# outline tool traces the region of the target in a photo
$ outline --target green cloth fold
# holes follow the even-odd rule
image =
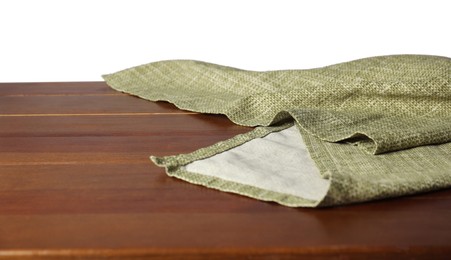
[[[289,196],[278,196],[260,195],[266,191],[256,191],[252,188],[217,180],[218,185],[211,185],[212,180],[193,181],[193,173],[184,172],[182,165],[225,151],[214,146],[189,155],[153,159],[158,165],[166,167],[168,173],[192,182],[265,200],[275,201],[288,206],[329,206],[422,192],[451,186],[451,64],[451,59],[446,57],[415,55],[394,55],[368,58],[310,70],[286,70],[261,72],[249,71],[202,62],[186,60],[160,61],[139,66],[103,76],[108,85],[117,90],[154,101],[161,100],[168,101],[183,109],[204,113],[224,114],[237,124],[248,126],[263,126],[248,134],[238,142],[234,139],[225,142],[230,149],[264,133],[277,132],[284,125],[295,122],[306,143],[311,156],[325,178],[330,178],[332,182],[329,192],[321,201],[307,202],[301,198],[297,200]]]

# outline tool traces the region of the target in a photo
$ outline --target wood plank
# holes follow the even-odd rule
[[[364,259],[368,260],[391,259],[448,259],[443,257],[450,253],[448,249],[437,248],[433,253],[418,246],[408,250],[400,248],[386,247],[384,248],[366,248],[363,250],[359,248],[352,248],[351,250],[339,248],[309,248],[304,250],[276,249],[264,249],[260,250],[253,248],[249,248],[242,250],[233,248],[207,249],[198,250],[184,249],[99,249],[95,250],[89,249],[73,250],[37,250],[31,253],[21,250],[16,250],[6,251],[4,256],[7,259],[60,259],[72,258],[93,259],[182,259],[190,260],[209,259],[215,260],[220,259],[280,259],[284,260],[313,259]]]
[[[446,220],[445,216],[435,215],[430,212],[424,212],[412,217],[405,212],[397,211],[387,213],[384,220],[370,214],[345,211],[337,211],[333,218],[326,218],[328,214],[323,211],[309,212],[299,211],[295,214],[287,212],[250,214],[236,213],[177,213],[107,214],[54,215],[32,216],[10,215],[0,217],[3,221],[9,221],[15,224],[0,227],[1,234],[10,233],[10,237],[2,237],[1,245],[5,248],[61,248],[70,245],[70,248],[111,248],[112,246],[122,248],[132,247],[136,248],[145,247],[156,248],[249,248],[253,247],[266,248],[285,248],[340,247],[347,246],[351,248],[372,244],[374,248],[389,247],[395,243],[401,248],[434,245],[440,248],[448,244],[449,234],[440,228],[440,222]],[[424,234],[424,228],[433,228],[435,233]],[[14,232],[21,229],[25,231],[34,226],[32,233]],[[46,230],[54,236],[40,237]],[[366,231],[373,236],[355,236]],[[421,218],[430,218],[430,223],[424,223]],[[275,217],[286,220],[274,223]],[[20,238],[25,233],[29,239]],[[414,225],[418,225],[418,229],[410,229]],[[366,225],[370,221],[375,225]],[[401,218],[405,222],[398,222]],[[199,237],[192,237],[195,233]]]
[[[281,248],[325,246],[341,246],[346,245],[352,247],[373,242],[377,242],[375,246],[388,245],[396,240],[400,247],[408,245],[408,240],[399,238],[422,239],[420,229],[414,230],[403,230],[404,223],[400,225],[401,229],[397,237],[390,236],[384,232],[371,232],[379,235],[379,237],[365,237],[360,239],[354,235],[365,230],[360,229],[365,221],[355,213],[337,214],[340,219],[329,219],[326,224],[321,217],[322,212],[310,213],[300,211],[296,214],[283,213],[242,214],[193,213],[183,214],[179,213],[117,214],[106,214],[69,216],[65,215],[23,216],[3,216],[2,221],[10,221],[15,224],[0,228],[1,232],[7,232],[12,235],[1,241],[5,248],[60,248],[69,245],[73,248],[91,248],[94,244],[96,248],[108,248],[112,246],[122,248],[132,247],[169,248],[247,248],[253,247],[266,248]],[[436,237],[430,236],[428,244],[442,245],[446,243],[442,233]],[[378,224],[390,225],[397,221],[393,218],[388,219],[385,223],[369,215],[364,215]],[[338,224],[344,218],[349,226],[341,229],[328,228],[328,224]],[[350,231],[340,234],[343,240],[339,241],[328,239],[328,235],[340,233],[346,229]],[[25,232],[12,232],[21,229],[25,231],[31,228],[38,232],[29,234]],[[284,222],[274,223],[275,215],[286,220]],[[48,232],[57,237],[39,237],[44,232]],[[437,220],[442,220],[440,216],[433,216],[426,212],[422,216],[430,216]],[[395,212],[391,215],[402,217],[407,217],[399,212]],[[419,219],[406,218],[406,222],[415,222]],[[375,226],[369,226],[364,229],[375,231]],[[27,234],[27,240],[20,235]],[[259,226],[268,227],[262,230]],[[98,232],[89,232],[94,229]],[[129,223],[126,227],[123,223]]]
[[[93,164],[106,163],[113,164],[128,163],[130,164],[149,163],[149,155],[161,156],[188,153],[200,148],[225,140],[231,137],[234,134],[230,132],[217,135],[203,135],[203,133],[195,134],[189,136],[189,141],[187,141],[187,136],[176,135],[111,137],[107,136],[67,137],[31,137],[20,138],[14,137],[0,138],[0,165],[40,165],[44,164],[53,165],[82,164]]]
[[[0,83],[0,96],[35,96],[52,95],[56,96],[60,95],[124,95],[112,89],[104,82],[43,82],[37,83],[32,82],[28,83]]]
[[[36,166],[32,165],[8,166],[0,165],[0,192],[10,191],[55,190],[62,190],[66,189],[71,190],[93,190],[98,189],[102,190],[109,189],[128,189],[135,188],[139,189],[155,187],[165,183],[167,179],[161,169],[156,167],[150,162],[135,165],[125,164],[118,164],[114,165],[106,164],[57,165],[40,165]]]
[[[166,102],[158,102],[160,103],[151,102],[126,94],[119,95],[74,95],[50,96],[46,95],[42,96],[0,96],[0,116],[15,115],[15,116],[26,115],[44,115],[48,114],[52,115],[63,114],[109,114],[132,113],[193,113],[191,112],[176,109],[173,105]]]
[[[178,212],[182,213],[195,212],[199,213],[212,211],[226,213],[241,208],[242,212],[258,206],[255,200],[228,193],[220,193],[197,186],[181,184],[163,185],[147,181],[147,187],[140,188],[136,187],[131,188],[89,189],[75,189],[71,188],[46,190],[40,189],[30,190],[0,191],[0,197],[3,201],[8,203],[0,209],[1,216],[22,214],[20,215],[85,214],[99,214],[112,213],[116,214],[156,212],[160,213],[169,212]],[[180,182],[175,179],[170,179],[166,182]],[[161,178],[169,178],[160,173]],[[8,235],[4,232],[1,236]],[[269,206],[265,210],[270,211]]]
[[[65,116],[61,117],[55,116],[29,117],[0,117],[0,133],[0,137],[22,137],[26,136],[33,137],[56,136],[113,136],[124,135],[128,136],[145,135],[156,135],[163,136],[169,133],[182,136],[191,134],[197,132],[208,136],[225,133],[231,133],[236,134],[245,132],[251,130],[251,128],[238,126],[232,123],[224,116],[219,116],[195,114],[185,116],[182,114],[166,114],[162,115],[138,115],[134,116],[128,115],[116,116],[118,115],[104,116]]]
[[[385,213],[384,218],[363,212],[338,212],[329,215],[323,211],[308,212],[299,210],[296,214],[279,212],[254,214],[250,213],[152,213],[105,214],[49,215],[9,215],[0,217],[1,222],[10,224],[0,226],[0,234],[11,234],[0,241],[4,248],[11,251],[15,249],[24,251],[23,248],[38,248],[48,250],[63,248],[67,250],[123,248],[146,248],[149,255],[187,253],[218,253],[225,257],[227,253],[250,254],[255,250],[276,255],[328,254],[352,256],[353,253],[364,253],[368,256],[394,256],[398,254],[413,257],[420,253],[434,255],[433,251],[428,250],[428,246],[435,248],[444,255],[449,252],[448,243],[449,234],[440,227],[446,217],[425,211],[412,216],[407,212],[397,211]],[[424,233],[428,229],[433,229],[434,233]],[[277,218],[285,221],[275,222]],[[365,233],[372,235],[361,236]],[[427,224],[424,219],[430,220]]]
[[[51,153],[63,155],[65,153],[98,153],[106,156],[109,154],[130,153],[139,155],[153,153],[165,154],[187,152],[213,144],[219,141],[222,141],[234,136],[234,132],[229,132],[216,135],[205,135],[202,133],[194,133],[190,135],[188,141],[186,136],[182,136],[175,134],[160,135],[132,136],[100,136],[58,137],[0,137],[0,158],[0,162],[6,162],[5,158],[1,158],[9,154],[34,154]]]

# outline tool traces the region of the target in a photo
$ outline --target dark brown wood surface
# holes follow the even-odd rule
[[[0,258],[11,259],[35,258],[40,259],[73,257],[83,259],[98,258],[219,259],[242,258],[287,259],[337,257],[345,258],[378,259],[382,257],[401,258],[448,259],[451,255],[451,190],[447,190],[394,199],[326,209],[296,209],[259,201],[190,184],[166,176],[163,169],[155,166],[149,160],[149,155],[170,155],[189,152],[250,130],[233,124],[223,116],[198,114],[180,110],[169,104],[161,102],[153,103],[112,90],[102,82],[78,83],[0,83]]]

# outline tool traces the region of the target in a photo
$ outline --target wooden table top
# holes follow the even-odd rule
[[[451,257],[451,190],[355,205],[323,209],[290,208],[197,186],[169,177],[149,160],[150,155],[170,155],[189,152],[250,130],[233,124],[223,116],[198,114],[179,110],[172,105],[162,102],[153,103],[112,90],[103,82],[82,82],[78,83],[0,83],[0,258],[10,259],[64,257],[96,258],[114,257],[127,259],[149,257],[169,259],[178,258],[189,259],[254,258],[287,259],[336,257],[369,259],[384,257],[437,259]]]

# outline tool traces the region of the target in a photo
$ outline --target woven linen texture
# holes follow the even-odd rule
[[[315,69],[258,72],[242,70],[198,61],[183,60],[163,61],[143,65],[103,76],[107,83],[114,89],[154,101],[163,100],[171,102],[180,108],[203,113],[224,114],[237,124],[249,126],[276,126],[291,122],[296,122],[306,142],[312,157],[319,168],[323,177],[332,179],[330,190],[323,201],[286,203],[270,196],[265,200],[272,200],[288,206],[305,206],[334,205],[421,192],[450,186],[451,180],[450,154],[451,128],[451,59],[445,57],[416,55],[397,55],[367,58]],[[177,168],[191,161],[220,152],[214,145],[204,154],[197,154],[188,160],[156,158],[155,162],[167,167],[168,173],[179,172],[177,178],[189,174]],[[262,195],[244,191],[239,193],[262,199]],[[278,127],[269,127],[259,132],[271,132]],[[229,146],[233,147],[241,143],[231,140]],[[250,134],[243,139],[257,137],[259,134]],[[286,201],[297,201],[289,197]]]

